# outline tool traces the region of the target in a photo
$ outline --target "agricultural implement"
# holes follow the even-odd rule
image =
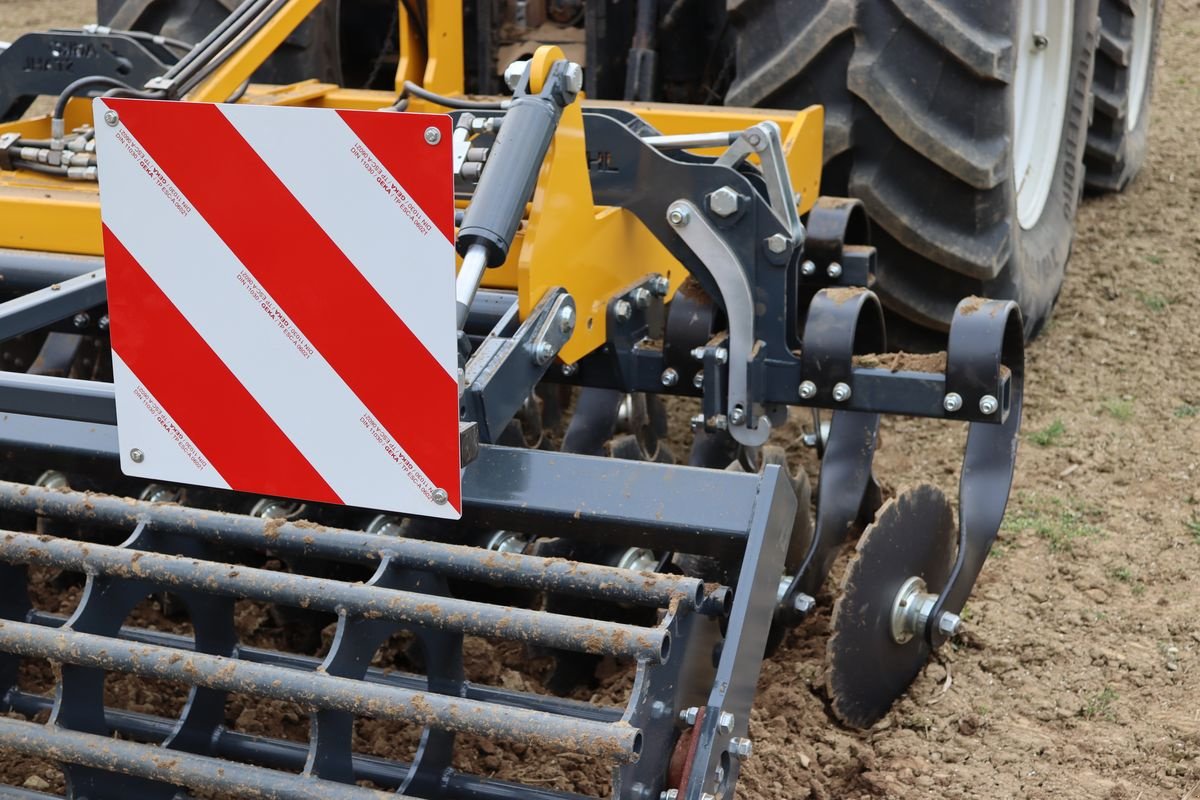
[[[813,613],[839,552],[859,536],[832,613],[826,686],[836,716],[861,727],[878,721],[934,651],[960,632],[960,614],[1000,526],[1012,476],[1022,399],[1023,321],[1014,301],[967,297],[954,309],[944,355],[888,354],[867,219],[859,201],[819,197],[823,113],[588,102],[580,66],[549,46],[507,71],[511,97],[477,100],[445,95],[447,62],[428,58],[424,83],[396,96],[319,84],[257,86],[248,79],[316,2],[247,0],[196,46],[101,28],[27,36],[0,54],[9,115],[31,95],[60,96],[53,114],[0,125],[2,451],[0,510],[0,753],[61,764],[69,797],[93,800],[203,796],[282,798],[580,798],[578,793],[492,778],[459,757],[481,741],[580,756],[612,770],[605,796],[633,800],[733,798],[741,764],[752,755],[749,720],[762,660],[784,632]],[[883,499],[871,471],[881,414],[927,417],[969,425],[958,503],[927,484]],[[554,664],[536,691],[470,679],[463,641],[514,642]],[[304,742],[235,730],[226,713],[232,694],[250,703],[291,702],[310,716]],[[106,679],[121,673],[188,687],[177,718],[106,706]],[[821,472],[815,496],[778,445],[789,415],[808,414]],[[416,744],[405,762],[357,750],[358,719],[380,720]],[[248,643],[237,621],[248,606],[301,633],[287,651]],[[601,657],[629,666],[628,690],[608,704],[579,699]],[[690,452],[674,455],[665,423],[690,407]],[[51,693],[28,688],[28,668],[44,659],[59,665]],[[71,69],[22,75],[11,65],[69,53]],[[79,603],[64,610],[45,598],[82,576]],[[159,600],[158,617],[132,614],[148,596]],[[37,788],[0,791],[35,799]]]

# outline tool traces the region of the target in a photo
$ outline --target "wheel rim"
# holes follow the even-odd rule
[[[1072,36],[1075,0],[1021,0],[1018,10],[1014,79],[1013,158],[1018,220],[1023,230],[1033,227],[1041,216],[1053,182],[1066,111],[1071,70]]]
[[[1132,58],[1129,77],[1129,106],[1126,118],[1126,127],[1128,131],[1134,130],[1138,122],[1147,86],[1152,46],[1152,34],[1154,26],[1154,0],[1135,0],[1132,5],[1134,20],[1132,40]]]

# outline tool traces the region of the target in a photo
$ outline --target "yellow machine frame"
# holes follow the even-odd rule
[[[540,175],[527,217],[505,264],[486,273],[484,286],[518,291],[520,312],[524,317],[551,286],[564,286],[576,300],[580,323],[559,356],[570,364],[606,342],[605,309],[610,299],[653,272],[668,276],[672,293],[687,276],[680,264],[630,212],[620,208],[595,205],[591,193],[582,110],[590,106],[619,105],[583,99],[566,108]],[[94,183],[71,182],[30,172],[0,171],[0,248],[102,256],[98,189]],[[822,160],[823,109],[816,105],[800,112],[649,103],[621,103],[664,134],[699,133],[742,129],[772,119],[783,132],[785,155],[801,214],[809,210],[817,198]],[[397,93],[409,79],[442,96],[464,95],[462,0],[441,0],[428,4],[427,41],[421,41],[400,2],[399,29],[401,52],[396,75]],[[217,102],[232,95],[316,7],[321,0],[290,0],[278,15],[186,98],[198,102]],[[371,110],[393,105],[394,93],[348,89],[312,80],[285,86],[252,85],[240,102],[249,104]],[[35,117],[0,126],[0,134],[14,131],[31,138],[48,137],[49,117]],[[77,98],[68,104],[65,122],[68,130],[91,121],[90,102]],[[538,49],[532,67],[536,81],[563,52],[554,47]],[[444,108],[413,97],[407,110],[438,113]]]

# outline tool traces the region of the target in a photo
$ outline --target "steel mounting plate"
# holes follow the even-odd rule
[[[122,471],[133,476],[453,519],[461,515],[451,131],[445,115],[401,114],[100,98],[94,104]]]

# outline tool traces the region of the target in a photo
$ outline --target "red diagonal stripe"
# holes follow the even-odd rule
[[[435,485],[446,490],[453,508],[460,510],[457,426],[428,426],[428,408],[458,407],[456,383],[215,105],[125,100],[111,103],[136,139],[346,383]],[[361,199],[344,198],[348,204]]]
[[[113,348],[231,487],[273,495],[293,496],[320,502],[343,502],[188,322],[106,225],[103,230]]]
[[[409,195],[450,242],[454,242],[453,176],[444,159],[423,157],[432,147],[425,139],[425,127],[437,128],[441,137],[436,147],[452,148],[450,119],[443,115],[424,115],[428,125],[397,125],[395,115],[369,111],[342,110],[337,113],[392,176],[398,180]]]

